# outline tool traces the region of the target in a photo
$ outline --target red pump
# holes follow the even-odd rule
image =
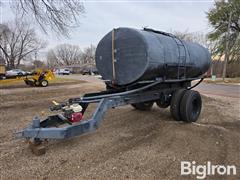
[[[83,118],[83,116],[81,112],[75,112],[71,114],[71,118],[70,121],[73,122],[78,122],[82,120]]]

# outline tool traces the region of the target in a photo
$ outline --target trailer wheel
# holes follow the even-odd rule
[[[170,111],[172,116],[175,120],[179,121],[183,118],[181,118],[180,110],[180,106],[181,100],[183,96],[186,91],[185,89],[180,89],[176,91],[175,91],[172,97],[170,107]]]
[[[47,87],[48,85],[48,81],[46,80],[42,80],[40,83],[41,86],[43,87]]]
[[[180,107],[180,111],[182,119],[183,120],[186,122],[193,122],[197,121],[197,120],[199,116],[201,111],[202,103],[201,97],[199,92],[191,90],[187,90],[189,91],[186,91],[182,98]]]
[[[158,107],[163,108],[167,108],[170,104],[171,97],[170,99],[171,96],[168,94],[166,94],[162,93],[160,99],[156,100],[156,105],[157,103]]]
[[[148,102],[144,102],[131,104],[135,109],[142,111],[147,111],[151,109],[154,103],[153,101],[146,101]]]

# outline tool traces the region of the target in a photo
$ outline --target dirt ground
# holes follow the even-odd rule
[[[40,156],[33,155],[27,147],[27,143],[21,139],[15,139],[13,133],[29,125],[33,116],[38,115],[42,117],[49,114],[48,108],[53,100],[60,102],[72,97],[77,97],[82,95],[87,92],[102,90],[104,86],[98,83],[74,82],[68,82],[70,83],[53,85],[46,88],[27,87],[23,86],[13,88],[9,87],[0,89],[0,179],[193,179],[195,176],[180,176],[180,161],[195,161],[199,164],[203,164],[209,161],[213,164],[235,165],[237,168],[237,176],[233,177],[216,176],[212,176],[208,179],[238,179],[240,176],[240,105],[239,98],[212,98],[203,96],[203,109],[200,117],[197,123],[187,124],[180,122],[173,121],[170,115],[169,109],[161,109],[156,106],[149,112],[140,112],[134,109],[130,106],[125,106],[110,110],[106,114],[101,127],[95,132],[77,137],[64,141],[52,141],[47,144],[47,154]],[[90,111],[95,109],[90,107]]]

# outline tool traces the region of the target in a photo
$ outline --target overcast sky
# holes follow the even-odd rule
[[[86,13],[81,19],[81,26],[73,30],[69,39],[59,37],[55,34],[51,33],[46,35],[40,31],[40,36],[48,41],[48,45],[45,51],[61,43],[68,43],[78,45],[83,48],[92,44],[96,45],[103,36],[112,29],[118,27],[128,27],[141,28],[147,26],[158,30],[167,31],[178,31],[201,32],[208,33],[210,30],[206,16],[206,12],[213,6],[214,1],[207,0],[185,1],[187,0],[169,1],[165,0],[139,1],[141,0],[133,1],[123,1],[119,0],[115,1],[83,1],[85,7]],[[1,23],[11,20],[14,17],[11,13],[7,0],[3,0],[4,4],[1,8],[0,15]]]

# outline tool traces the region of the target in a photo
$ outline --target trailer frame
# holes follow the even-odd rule
[[[91,118],[73,124],[68,121],[62,114],[57,114],[52,116],[48,116],[45,120],[41,121],[41,119],[37,117],[33,117],[32,123],[29,127],[18,132],[14,135],[18,138],[32,139],[33,142],[37,142],[38,145],[42,140],[55,139],[66,139],[93,131],[98,129],[103,119],[103,117],[106,111],[111,108],[115,108],[119,106],[150,101],[154,101],[158,100],[162,98],[171,98],[172,94],[178,89],[190,89],[194,87],[200,83],[204,79],[202,77],[198,78],[170,80],[165,80],[161,78],[155,81],[151,82],[147,82],[137,83],[138,88],[135,88],[127,90],[107,90],[95,93],[90,93],[86,94],[82,97],[69,99],[68,101],[55,106],[51,106],[51,110],[59,110],[68,104],[79,103],[83,108],[82,113],[84,113],[90,103],[97,103],[97,107]],[[191,80],[201,79],[198,83],[191,87]],[[63,127],[57,127],[60,125],[69,123],[68,125]]]

